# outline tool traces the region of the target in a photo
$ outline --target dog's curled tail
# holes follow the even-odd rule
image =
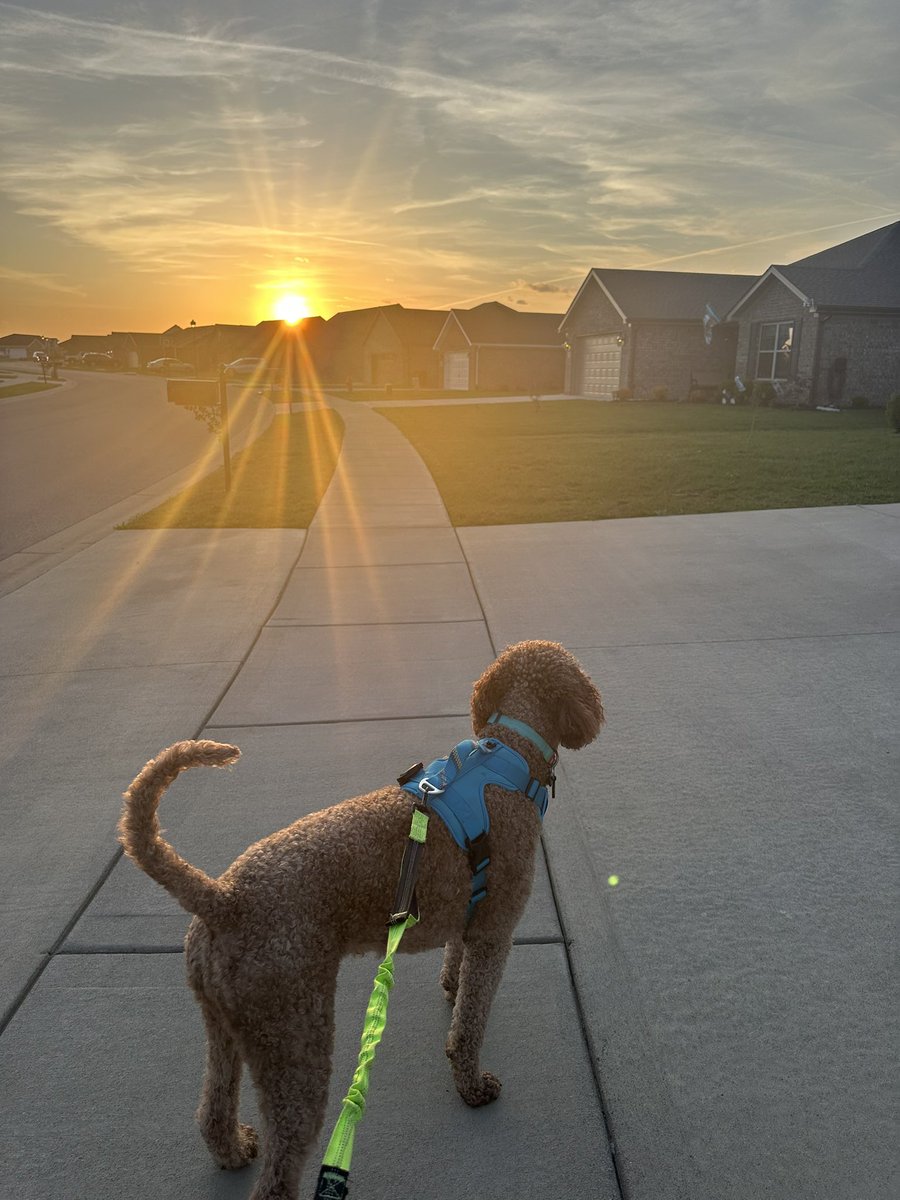
[[[238,747],[207,740],[176,742],[147,763],[124,794],[125,803],[118,828],[119,838],[127,855],[153,879],[164,887],[187,911],[200,917],[212,927],[224,922],[227,910],[227,893],[219,882],[187,862],[162,838],[157,813],[159,802],[165,791],[183,770],[199,765],[223,767],[235,761],[241,755]]]

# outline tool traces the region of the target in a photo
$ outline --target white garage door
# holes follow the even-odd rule
[[[576,377],[578,394],[605,399],[611,399],[620,386],[620,376],[622,347],[615,334],[580,338],[576,345]]]
[[[451,389],[467,390],[469,386],[469,357],[467,352],[455,352],[444,354],[444,388]]]

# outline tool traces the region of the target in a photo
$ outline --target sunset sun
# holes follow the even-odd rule
[[[294,325],[311,314],[306,298],[294,293],[282,295],[274,305],[274,316],[289,325]]]

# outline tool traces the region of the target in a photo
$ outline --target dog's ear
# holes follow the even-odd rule
[[[488,667],[474,684],[471,700],[472,726],[475,733],[484,728],[492,714],[501,709],[503,698],[508,686],[508,660],[502,655]]]
[[[560,743],[564,748],[576,750],[588,745],[596,738],[605,719],[600,693],[587,676],[582,676],[578,687],[574,689],[562,699],[557,716],[557,727]]]

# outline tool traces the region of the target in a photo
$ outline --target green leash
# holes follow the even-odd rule
[[[404,933],[418,922],[419,916],[414,891],[420,855],[426,839],[429,814],[424,808],[416,806],[401,866],[393,913],[390,918],[386,952],[376,974],[366,1014],[357,1065],[349,1090],[342,1103],[342,1109],[325,1153],[317,1184],[314,1200],[343,1200],[347,1196],[349,1176],[356,1129],[364,1114],[369,1084],[369,1071],[386,1025],[388,1000],[394,980],[394,957]]]

